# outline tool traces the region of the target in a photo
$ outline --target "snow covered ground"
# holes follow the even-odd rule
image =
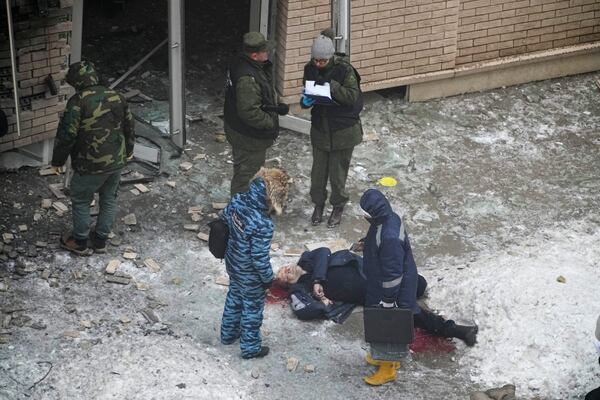
[[[478,344],[470,349],[459,343],[452,354],[419,354],[403,365],[396,382],[380,388],[366,387],[361,378],[372,371],[366,364],[360,312],[343,324],[297,321],[283,303],[267,305],[262,335],[273,352],[263,360],[241,360],[238,346],[222,346],[217,338],[226,287],[215,284],[225,266],[210,256],[204,244],[182,226],[190,223],[189,206],[204,206],[203,225],[213,211],[210,204],[228,199],[231,154],[228,144],[214,142],[212,134],[220,129],[214,115],[189,127],[189,143],[181,158],[167,159],[164,171],[171,175],[147,184],[151,192],[136,196],[123,187],[116,231],[122,244],[109,247],[108,254],[81,259],[53,249],[40,250],[38,258],[19,257],[27,273],[18,275],[15,260],[0,266],[0,277],[7,291],[0,292],[0,400],[9,399],[274,399],[465,399],[473,391],[514,382],[519,399],[574,400],[600,384],[600,371],[591,338],[600,307],[600,106],[595,73],[420,103],[410,104],[393,95],[371,95],[362,117],[365,131],[380,137],[356,147],[347,185],[352,196],[339,229],[311,226],[308,195],[311,155],[308,137],[285,131],[267,157],[278,157],[295,180],[286,214],[275,221],[278,250],[273,253],[274,268],[296,260],[283,252],[317,241],[342,238],[351,242],[365,235],[367,225],[356,206],[361,193],[386,175],[396,178],[398,186],[382,189],[406,222],[419,270],[429,281],[427,305],[460,322],[476,322],[480,328]],[[4,228],[16,235],[15,246],[26,249],[37,240],[56,241],[50,232],[68,228],[70,219],[39,208],[40,197],[50,197],[45,184],[56,177],[43,178],[28,170],[4,175],[1,203]],[[126,245],[139,253],[136,262],[123,260],[118,272],[129,274],[135,282],[123,287],[105,282],[104,268],[110,259],[120,259]],[[139,223],[133,227],[123,226],[121,217],[135,212]],[[151,308],[161,321],[151,324],[139,311]],[[162,268],[153,273],[141,262],[151,256]],[[297,371],[289,372],[286,368],[288,356],[300,359]],[[188,173],[177,169],[183,160],[195,164]],[[19,233],[17,225],[25,222],[33,228]],[[41,213],[42,219],[34,225],[33,212]],[[167,179],[176,182],[175,188],[164,185]],[[303,371],[308,364],[316,367],[314,372]]]

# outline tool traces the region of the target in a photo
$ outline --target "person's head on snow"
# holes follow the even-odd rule
[[[367,189],[362,196],[360,200],[360,206],[364,216],[370,223],[378,224],[393,212],[389,202],[383,193],[375,189]]]
[[[332,40],[328,37],[322,34],[321,34],[314,39],[311,50],[311,57],[313,62],[318,69],[324,69],[329,63],[331,59],[335,53],[335,48]]]
[[[275,168],[266,168],[262,167],[252,180],[260,179],[264,182],[265,190],[265,197],[267,210],[270,215],[281,215],[288,196],[289,186],[291,180],[288,174],[283,170]]]

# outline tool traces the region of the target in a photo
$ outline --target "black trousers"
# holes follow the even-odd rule
[[[455,337],[455,329],[456,325],[453,320],[447,320],[440,316],[428,310],[421,308],[421,312],[413,316],[415,327],[418,327],[433,335],[445,337]]]

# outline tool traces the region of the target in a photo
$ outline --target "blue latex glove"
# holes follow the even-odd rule
[[[315,102],[315,100],[303,95],[301,99],[301,102],[304,107],[308,108],[313,106]]]

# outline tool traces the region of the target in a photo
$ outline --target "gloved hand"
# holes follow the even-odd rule
[[[264,281],[262,284],[262,286],[265,291],[269,289],[272,285],[273,284],[273,280],[270,281],[265,283]]]
[[[386,302],[382,300],[381,300],[379,304],[380,307],[383,308],[396,308],[397,306],[396,302]]]
[[[61,174],[61,168],[63,167],[57,166],[51,166],[51,170],[54,174],[59,175]]]
[[[325,79],[321,78],[317,78],[315,81],[315,84],[318,85],[324,85],[327,81]]]
[[[286,115],[289,111],[289,107],[287,104],[283,103],[279,103],[276,105],[263,105],[262,104],[261,109],[266,112],[275,112],[280,115]]]
[[[315,102],[315,100],[303,95],[301,99],[301,105],[306,108],[309,108],[313,106]]]

